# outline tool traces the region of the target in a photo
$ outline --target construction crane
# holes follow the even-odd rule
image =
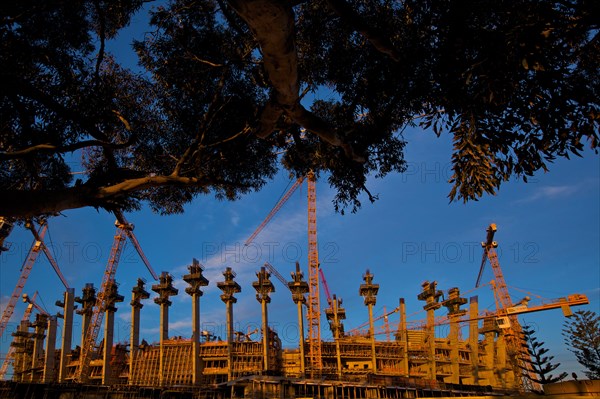
[[[38,292],[36,291],[33,296],[33,298],[31,298],[26,294],[23,295],[23,302],[29,303],[25,311],[21,320],[21,324],[25,322],[29,322],[33,309],[35,308],[43,314],[48,314],[45,310],[35,303],[36,297],[37,299]],[[0,370],[0,380],[3,380],[10,365],[14,360],[14,355],[16,351],[16,346],[11,344],[7,354]]]
[[[508,314],[508,308],[514,308],[495,249],[498,245],[494,238],[497,229],[496,225],[492,223],[486,230],[487,234],[486,241],[481,243],[483,250],[483,256],[476,284],[476,288],[481,280],[487,259],[492,267],[495,281],[493,288],[496,304],[498,317],[502,320],[507,320],[503,329],[506,342],[507,351],[512,363],[516,375],[522,374],[520,370],[524,370],[528,375],[533,373],[530,363],[524,360],[529,354],[523,345],[522,334],[522,329],[517,317],[516,313]],[[533,390],[532,380],[525,375],[518,380],[523,388],[527,390]]]
[[[254,241],[254,240],[267,225],[297,189],[301,186],[305,179],[305,177],[299,177],[290,188],[281,198],[263,221],[246,241],[244,246],[247,246]],[[322,269],[319,266],[319,277],[325,291],[328,302],[331,302],[331,295],[328,284]],[[273,266],[265,264],[266,267],[288,288],[287,282]]]
[[[115,223],[117,228],[110,254],[101,285],[87,331],[85,338],[85,342],[82,343],[79,362],[78,366],[74,375],[74,380],[78,382],[86,382],[88,376],[91,359],[101,327],[107,298],[109,292],[108,288],[114,281],[115,276],[120,258],[126,241],[126,237],[128,237],[154,279],[158,281],[158,276],[154,271],[142,250],[137,239],[133,233],[134,226],[126,220],[124,216],[120,210],[115,210],[114,213],[117,219]]]
[[[316,184],[314,172],[310,171],[306,177],[298,178],[292,186],[282,197],[264,220],[244,244],[248,245],[253,241],[296,190],[300,187],[304,180],[307,180],[308,214],[308,246],[309,280],[309,292],[307,304],[308,308],[307,314],[308,326],[309,357],[312,373],[317,376],[322,368],[321,354],[320,309],[319,278],[321,280],[326,293],[328,302],[332,300],[327,282],[319,264],[318,255],[316,213]],[[286,280],[277,272],[273,272],[274,268],[271,266],[270,270],[282,283]]]
[[[48,225],[46,221],[42,220],[39,232],[36,230],[32,222],[27,222],[26,227],[31,230],[34,236],[34,240],[27,257],[21,269],[21,274],[0,320],[0,338],[13,314],[16,305],[21,295],[27,280],[31,272],[33,266],[41,250],[43,251],[63,284],[68,290],[69,286],[61,272],[56,262],[45,244],[43,240],[48,229]]]

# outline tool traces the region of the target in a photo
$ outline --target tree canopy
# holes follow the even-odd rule
[[[358,209],[361,192],[374,199],[367,189],[367,176],[380,177],[405,170],[403,129],[415,126],[454,137],[450,200],[473,200],[496,191],[512,175],[527,178],[557,158],[580,154],[586,144],[597,153],[599,145],[599,6],[597,1],[474,0],[469,2],[419,0],[391,1],[319,0],[298,1],[268,0],[173,0],[150,10],[151,31],[134,43],[142,72],[121,66],[118,54],[110,54],[105,48],[142,8],[144,0],[21,1],[0,4],[0,216],[26,217],[86,206],[131,209],[147,203],[159,213],[182,212],[183,205],[202,193],[232,199],[263,186],[281,167],[298,177],[312,170],[336,188],[336,209]],[[84,174],[69,162],[70,152],[83,161]],[[313,100],[311,93],[327,91],[329,100]]]

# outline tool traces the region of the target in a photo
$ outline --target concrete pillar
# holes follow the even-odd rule
[[[44,359],[43,352],[43,347],[45,335],[45,331],[47,327],[48,323],[49,316],[42,314],[37,314],[35,322],[31,325],[35,328],[33,351],[32,356],[31,369],[31,373],[29,377],[29,382],[38,382],[38,376],[39,372],[43,367],[42,363]]]
[[[192,297],[192,379],[192,383],[196,385],[200,384],[202,371],[201,367],[200,350],[200,298],[203,294],[200,288],[208,285],[209,281],[202,275],[204,268],[194,257],[192,265],[188,266],[189,274],[183,275],[183,280],[189,284],[190,286],[185,289],[185,292]]]
[[[485,372],[480,374],[484,374],[488,385],[498,386],[498,383],[495,372],[495,337],[499,332],[494,315],[484,319],[483,325],[479,332],[479,333],[484,335],[484,352]]]
[[[292,294],[292,298],[297,307],[298,320],[299,340],[300,364],[300,377],[304,378],[306,372],[305,359],[304,331],[303,318],[303,311],[302,307],[306,302],[305,294],[309,292],[309,286],[307,282],[303,280],[303,274],[300,269],[299,263],[296,261],[296,271],[291,273],[292,281],[287,284]]]
[[[137,279],[137,285],[132,290],[132,299],[130,303],[131,307],[131,319],[130,342],[129,371],[129,385],[133,385],[136,380],[134,366],[136,357],[139,350],[139,339],[140,317],[140,312],[143,305],[140,300],[149,298],[150,294],[145,289],[145,282],[141,279]]]
[[[45,356],[45,360],[43,376],[43,383],[51,383],[55,381],[55,361],[56,343],[57,321],[57,316],[49,316],[48,320],[46,341]]]
[[[368,306],[369,314],[369,325],[371,344],[371,357],[373,373],[377,373],[375,342],[375,336],[373,316],[373,307],[376,303],[376,297],[379,288],[379,284],[372,284],[373,276],[368,269],[362,279],[366,282],[359,287],[359,294],[364,297],[364,304]]]
[[[473,384],[478,386],[479,376],[479,324],[478,297],[474,296],[470,298],[469,315],[469,341],[472,370]]]
[[[11,345],[15,346],[15,351],[13,367],[13,381],[24,382],[28,380],[26,377],[25,372],[31,364],[31,351],[34,344],[30,341],[35,335],[35,333],[29,333],[30,322],[26,320],[27,321],[21,321],[16,331],[12,333],[14,339]]]
[[[271,274],[262,266],[260,272],[256,273],[258,280],[252,283],[253,286],[257,292],[256,299],[261,303],[262,319],[263,347],[263,372],[267,372],[270,368],[269,349],[269,334],[268,319],[267,304],[270,303],[270,298],[269,294],[275,291],[275,288],[269,278]]]
[[[340,320],[344,320],[346,318],[345,309],[341,308],[342,300],[337,298],[334,294],[329,308],[326,309],[325,312],[327,319],[330,323],[330,327],[334,337],[336,349],[337,369],[338,378],[342,378],[343,374],[341,358],[340,345],[340,339],[343,335],[343,326]]]
[[[57,301],[56,305],[63,308],[62,319],[63,317],[63,324],[61,346],[61,353],[58,370],[58,382],[66,382],[67,371],[66,367],[70,358],[72,341],[74,306],[74,301],[75,297],[73,288],[68,288],[63,295],[63,301]]]
[[[435,316],[434,312],[441,307],[439,299],[443,293],[435,288],[438,286],[436,281],[431,282],[425,281],[422,285],[422,292],[417,297],[418,299],[426,302],[426,304],[423,308],[427,311],[427,321],[426,328],[429,353],[429,378],[432,380],[436,380],[437,376],[436,364],[435,341]]]
[[[82,316],[82,324],[80,345],[84,344],[92,314],[93,312],[93,308],[96,302],[96,290],[92,283],[86,283],[85,287],[83,288],[81,297],[77,297],[73,300],[81,305],[81,309],[77,310],[76,313]]]
[[[111,385],[113,382],[113,376],[111,364],[114,329],[114,314],[117,310],[114,305],[119,302],[123,302],[124,298],[123,296],[118,294],[117,285],[114,281],[110,281],[105,293],[106,298],[105,301],[105,312],[104,337],[103,358],[102,381],[102,385]]]
[[[451,350],[450,355],[452,375],[449,382],[455,384],[460,384],[459,341],[459,324],[460,318],[467,313],[459,307],[467,303],[467,298],[460,298],[460,292],[458,288],[454,287],[448,291],[448,299],[442,302],[442,305],[448,309],[448,317],[450,321],[450,330],[449,337]]]
[[[239,284],[234,281],[235,274],[230,267],[227,267],[223,274],[225,281],[217,282],[217,286],[223,293],[221,296],[221,300],[226,304],[226,318],[227,340],[228,371],[228,380],[232,380],[234,375],[233,368],[233,304],[237,302],[237,298],[235,298],[233,294],[241,292],[241,288]]]
[[[152,285],[152,290],[160,295],[156,298],[154,298],[154,302],[160,306],[160,331],[159,335],[160,343],[159,378],[159,385],[162,386],[165,384],[164,371],[164,341],[168,339],[168,309],[172,303],[169,299],[170,296],[177,295],[178,291],[172,284],[173,279],[171,275],[166,272],[162,272],[159,278],[159,284]]]
[[[408,377],[410,373],[409,368],[409,358],[408,335],[405,299],[400,297],[399,301],[399,305],[400,321],[397,334],[396,332],[396,340],[402,343],[404,350],[403,359],[403,368],[404,372],[403,376]]]
[[[507,381],[507,367],[506,344],[505,339],[503,334],[499,334],[496,341],[496,355],[495,359],[494,364],[497,374],[497,379],[500,384],[502,388],[507,388],[510,386]]]

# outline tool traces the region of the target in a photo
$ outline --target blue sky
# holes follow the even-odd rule
[[[355,214],[338,215],[334,212],[332,202],[334,194],[324,179],[317,183],[319,256],[331,291],[343,299],[347,315],[344,329],[349,330],[367,320],[367,310],[357,292],[365,270],[370,269],[380,287],[375,314],[396,308],[400,297],[405,297],[410,321],[424,320],[423,304],[416,298],[424,280],[436,280],[441,291],[458,286],[465,297],[478,295],[480,310],[495,308],[489,284],[474,290],[481,259],[480,242],[485,239],[485,229],[492,222],[498,225],[499,259],[510,291],[516,301],[529,294],[533,303],[543,298],[556,298],[574,293],[587,294],[591,305],[580,307],[600,313],[600,157],[587,150],[584,157],[558,161],[550,165],[550,173],[539,173],[526,184],[516,178],[504,184],[497,195],[484,197],[479,202],[449,203],[451,140],[446,136],[437,139],[430,131],[406,130],[406,158],[410,166],[405,174],[370,180],[367,188],[381,198],[373,205],[364,197],[362,210]],[[287,278],[298,260],[307,276],[307,232],[306,185],[299,189],[251,246],[244,248],[244,242],[265,217],[289,184],[287,174],[282,172],[260,192],[248,195],[235,202],[218,201],[210,197],[200,197],[186,207],[186,214],[162,217],[147,210],[127,215],[146,254],[156,271],[167,271],[174,275],[180,294],[172,299],[169,335],[190,337],[191,302],[181,278],[194,257],[199,259],[210,282],[201,301],[202,327],[224,337],[224,308],[216,283],[225,267],[230,266],[236,271],[242,290],[234,307],[236,330],[252,330],[260,324],[260,305],[251,286],[255,273],[265,261],[269,261]],[[115,233],[114,216],[91,209],[70,210],[50,221],[49,243],[64,274],[79,296],[85,283],[92,282],[99,287]],[[520,316],[521,323],[534,323],[539,338],[562,365],[559,370],[582,373],[573,355],[567,351],[560,333],[564,319],[559,309]],[[118,306],[115,340],[121,342],[129,340],[130,292],[138,277],[153,281],[132,246],[125,248],[117,273],[120,292],[127,300]],[[15,285],[32,240],[31,233],[16,228],[8,240],[13,246],[0,257],[0,309],[4,307]],[[287,346],[295,346],[298,338],[295,309],[289,291],[275,280],[276,292],[272,295],[269,320]],[[55,301],[62,298],[62,284],[42,254],[36,263],[24,291],[31,295],[37,290],[40,294],[40,303],[50,311],[56,311]],[[149,298],[142,310],[142,337],[150,342],[158,340],[158,306]],[[19,303],[10,325],[0,340],[0,353],[6,353],[12,332],[24,310],[24,304]],[[488,282],[494,277],[488,263],[482,281]],[[322,316],[323,338],[330,339],[331,335]],[[125,47],[114,46],[120,57],[128,57]],[[398,320],[398,314],[389,317],[393,327]],[[448,329],[442,325],[437,334],[444,336]],[[80,333],[74,333],[75,345]]]

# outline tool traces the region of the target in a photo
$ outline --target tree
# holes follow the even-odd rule
[[[579,363],[586,369],[584,373],[588,379],[600,379],[600,317],[594,312],[581,310],[574,313],[572,317],[564,322],[563,334],[566,343],[570,351],[574,353]]]
[[[174,0],[149,12],[153,31],[134,44],[143,71],[137,74],[119,65],[118,56],[107,53],[105,43],[115,37],[141,7],[143,0],[44,1],[23,0],[0,5],[0,79],[0,215],[25,217],[85,206],[132,209],[146,202],[159,213],[182,212],[183,205],[202,193],[230,199],[260,188],[282,167],[298,177],[312,170],[336,188],[335,209],[358,209],[362,192],[373,202],[366,177],[405,171],[403,130],[411,125],[454,136],[451,200],[472,200],[494,192],[513,174],[527,178],[557,158],[580,154],[586,143],[597,153],[599,145],[599,61],[598,4],[594,1],[475,0],[471,2],[407,0],[403,2],[340,0],[285,1],[281,0]],[[83,158],[84,174],[77,174],[68,157]],[[310,100],[309,92],[328,90],[330,100]]]
[[[522,360],[531,365],[533,371],[538,377],[528,374],[527,377],[531,380],[542,385],[552,383],[558,382],[564,379],[568,374],[564,372],[557,376],[554,376],[550,373],[560,366],[560,363],[551,363],[554,357],[555,356],[545,356],[549,349],[544,348],[545,342],[538,342],[533,329],[527,324],[523,329],[524,346],[529,356]]]

